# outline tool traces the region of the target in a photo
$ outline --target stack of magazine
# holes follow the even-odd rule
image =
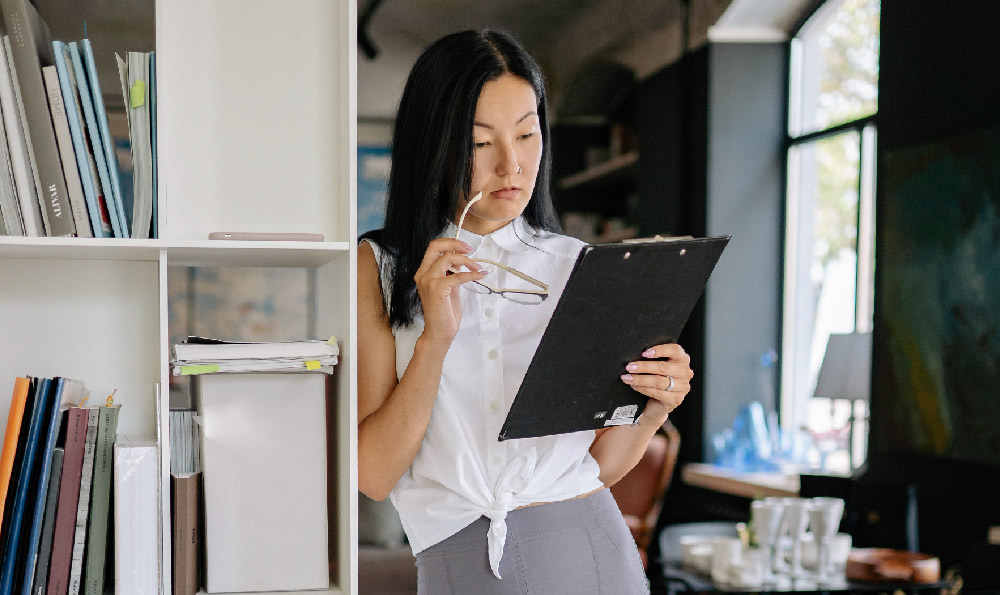
[[[117,59],[129,139],[112,136],[108,113],[119,114],[114,105],[106,107],[98,76],[98,60],[88,38],[68,43],[53,39],[45,23],[30,0],[2,0],[0,9],[8,34],[0,37],[0,235],[33,237],[130,238],[157,238],[156,95],[156,52],[127,52]]]
[[[334,336],[327,341],[313,340],[274,342],[237,342],[193,336],[189,336],[185,341],[172,346],[171,370],[174,375],[197,375],[209,373],[287,372],[315,371],[330,374],[338,361],[339,350]]]

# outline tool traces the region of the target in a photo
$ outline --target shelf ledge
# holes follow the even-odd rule
[[[321,266],[350,252],[350,242],[300,242],[278,241],[273,242],[194,240],[83,238],[63,237],[16,237],[0,236],[0,259],[87,260],[116,261],[158,261],[162,252],[166,252],[168,264],[183,266],[225,266],[302,267]]]
[[[559,182],[559,188],[564,191],[587,184],[608,180],[623,174],[638,163],[638,152],[629,152],[610,159],[604,162],[577,173],[562,178]]]

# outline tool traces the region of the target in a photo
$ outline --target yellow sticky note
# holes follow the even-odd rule
[[[220,369],[219,365],[213,364],[208,365],[196,365],[182,366],[180,367],[181,375],[194,375],[207,373],[218,372]]]
[[[319,361],[314,360],[310,360],[305,362],[306,368],[310,370],[315,370],[320,369],[321,366]]]
[[[145,100],[145,83],[137,79],[130,89],[130,103],[132,108],[136,108],[142,106]]]
[[[331,335],[331,337],[325,342],[329,345],[335,347],[337,346],[337,340],[335,336],[336,335]]]

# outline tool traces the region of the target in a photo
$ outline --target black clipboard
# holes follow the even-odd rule
[[[647,241],[592,245],[582,248],[564,290],[536,350],[499,435],[498,440],[544,436],[634,423],[644,408],[648,398],[619,380],[627,363],[643,359],[641,353],[652,345],[676,342],[731,236],[691,239],[658,239]]]

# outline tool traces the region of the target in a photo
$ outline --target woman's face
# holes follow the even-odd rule
[[[532,195],[542,154],[543,141],[534,90],[526,81],[512,74],[505,74],[497,79],[486,83],[483,87],[478,100],[474,121],[473,137],[473,168],[471,185],[472,197],[481,190],[484,196],[470,208],[462,227],[479,235],[491,234],[522,214]],[[460,202],[453,218],[457,222],[470,197]]]

